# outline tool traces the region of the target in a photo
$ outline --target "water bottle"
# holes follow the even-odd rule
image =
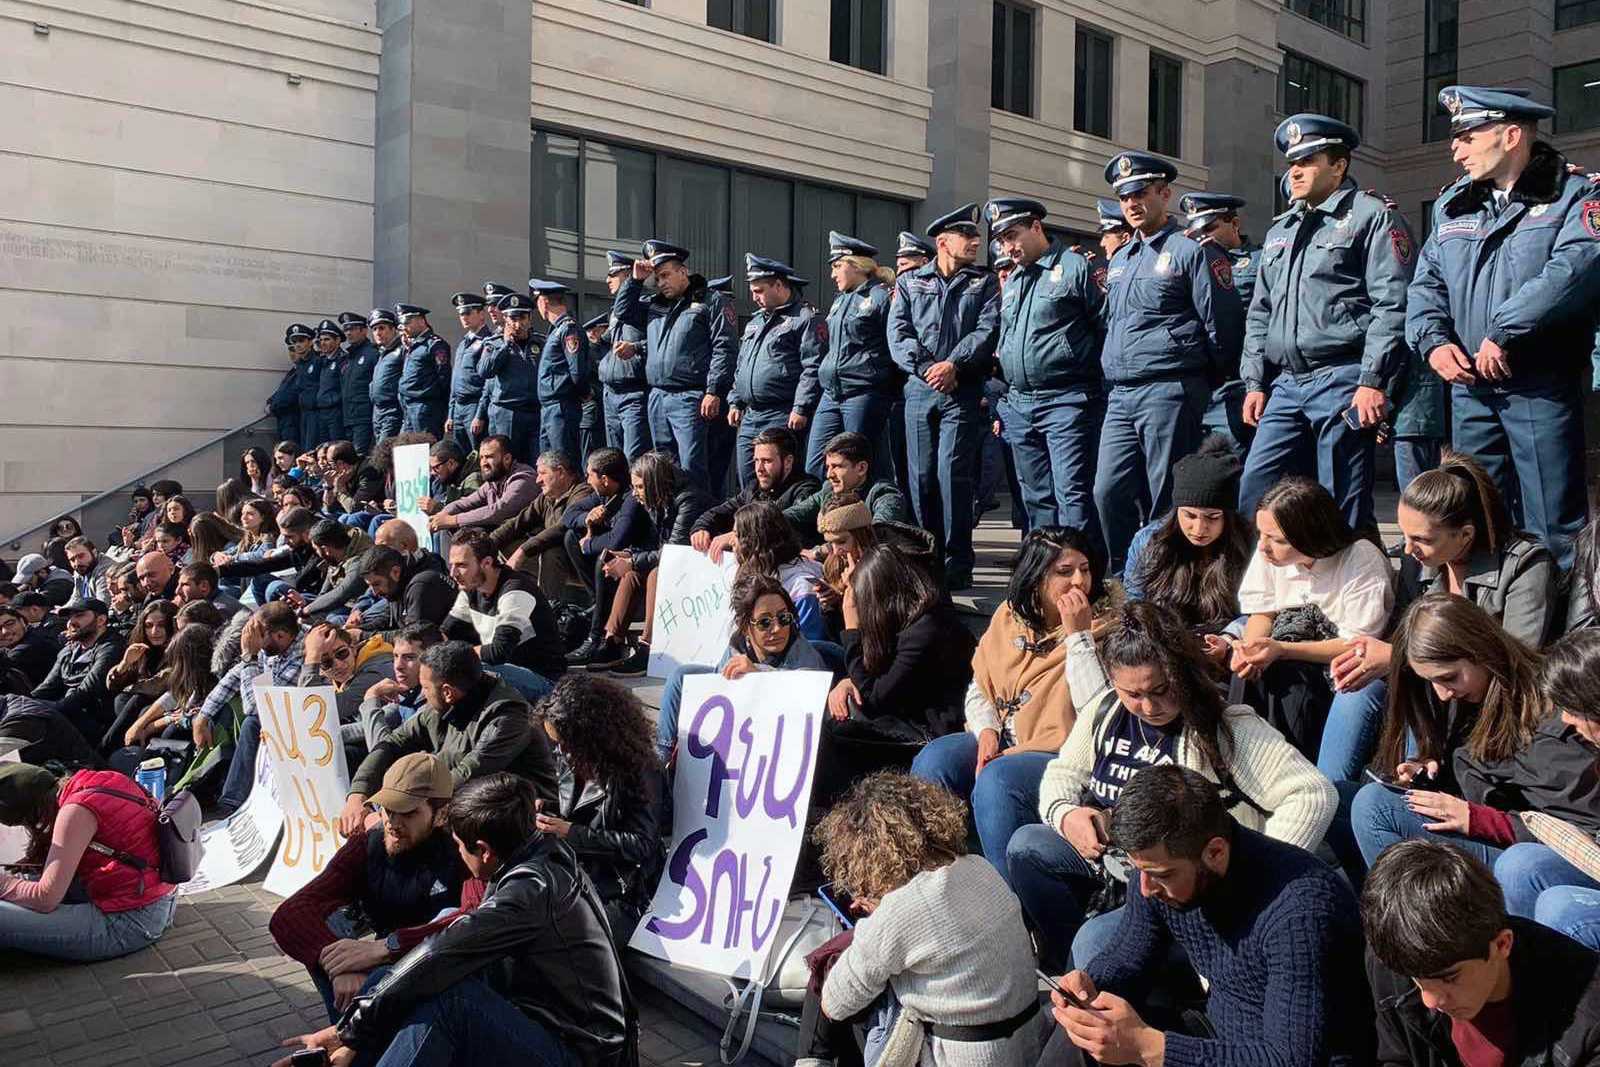
[[[166,790],[166,761],[159,756],[147,759],[139,764],[134,780],[141,786],[159,803],[164,802]]]

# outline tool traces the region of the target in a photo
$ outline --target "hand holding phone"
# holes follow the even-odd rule
[[[1399,794],[1408,793],[1408,786],[1387,778],[1380,776],[1369,768],[1364,770],[1364,774],[1369,780],[1382,786],[1389,791]]]
[[[1098,1011],[1089,1002],[1071,991],[1041,970],[1036,969],[1037,976],[1046,983],[1048,987],[1068,1005],[1086,1011]]]

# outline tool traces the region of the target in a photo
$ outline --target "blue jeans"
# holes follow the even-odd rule
[[[736,463],[738,482],[742,490],[753,483],[753,439],[764,430],[774,427],[786,427],[791,408],[776,409],[746,407],[743,412],[737,432]],[[796,434],[800,451],[803,456],[806,441],[804,430]]]
[[[1571,886],[1559,886],[1547,890],[1540,895],[1534,917],[1541,924],[1556,930],[1594,950],[1600,951],[1600,890]]]
[[[1358,690],[1347,692],[1335,692],[1325,723],[1317,761],[1318,769],[1333,782],[1360,780],[1362,769],[1369,764],[1375,752],[1388,699],[1388,684],[1385,678],[1377,678]]]
[[[1211,395],[1203,380],[1198,376],[1185,379],[1113,386],[1108,394],[1093,490],[1096,510],[1109,557],[1109,576],[1122,573],[1128,547],[1135,533],[1153,517],[1165,514],[1171,508],[1172,468],[1176,461],[1195,451],[1201,440],[1201,421]]]
[[[491,673],[495,674],[514,688],[531,703],[538,701],[553,691],[554,684],[543,676],[527,668],[513,664],[486,664],[485,669]]]
[[[1395,471],[1397,488],[1402,493],[1417,475],[1437,468],[1440,462],[1443,444],[1440,440],[1432,438],[1397,438],[1394,442]]]
[[[1098,542],[1101,537],[1094,497],[1095,471],[1106,404],[1102,387],[1095,385],[1082,388],[1032,391],[1012,389],[1005,398],[1004,434],[1011,447],[1029,528],[1051,525],[1066,525],[1076,528]]]
[[[834,400],[825,390],[809,427],[809,443],[805,453],[805,470],[821,480],[825,474],[824,448],[831,438],[842,432],[859,432],[873,443],[874,451],[870,469],[876,479],[889,480],[893,465],[885,429],[892,414],[894,396],[881,393],[868,393]]]
[[[1089,918],[1083,922],[1072,942],[1071,949],[1071,967],[1084,968],[1114,942],[1123,917],[1124,906]],[[1130,892],[1138,892],[1137,887],[1132,887]]]
[[[1010,883],[1037,935],[1042,965],[1050,974],[1064,973],[1074,950],[1074,940],[1085,919],[1085,909],[1102,883],[1099,869],[1081,857],[1057,829],[1038,822],[1018,828],[1006,848]],[[1079,958],[1078,965],[1088,961]]]
[[[656,726],[656,750],[664,765],[670,757],[678,739],[678,726],[684,678],[689,675],[715,673],[715,668],[701,665],[683,665],[674,669],[664,682]]]
[[[1547,546],[1564,569],[1573,566],[1573,539],[1584,524],[1587,512],[1583,464],[1573,459],[1585,455],[1585,439],[1583,421],[1584,394],[1576,377],[1566,380],[1551,379],[1512,387],[1451,386],[1452,447],[1477,458],[1502,491],[1516,527],[1526,530]]]
[[[1600,884],[1579,870],[1546,845],[1534,842],[1515,843],[1500,855],[1494,863],[1494,873],[1503,890],[1508,914],[1527,918],[1537,918],[1537,908],[1545,893],[1558,887],[1571,887],[1600,892]]]
[[[981,774],[976,773],[978,739],[967,731],[931,740],[913,759],[910,773],[938,784],[970,802],[972,818],[986,859],[1009,885],[1007,846],[1019,828],[1038,822],[1039,783],[1054,752],[1023,752],[1002,756],[989,763]]]
[[[49,958],[82,962],[102,960],[123,956],[154,944],[172,923],[177,895],[175,890],[142,908],[109,914],[91,903],[64,904],[47,913],[37,912],[13,903],[0,901],[0,949],[22,951]]]
[[[711,491],[708,422],[701,416],[700,409],[705,393],[697,390],[676,392],[653,388],[649,393],[647,406],[650,435],[656,449],[675,452],[682,467],[694,483],[704,490]]]
[[[913,492],[911,500],[917,524],[932,534],[944,559],[948,580],[970,579],[974,564],[972,541],[975,485],[981,446],[980,388],[962,384],[953,395],[941,393],[917,378],[905,384],[905,419],[908,461]]]
[[[630,462],[651,448],[651,439],[646,410],[646,395],[645,391],[617,392],[610,387],[603,387],[603,397],[607,446],[621,450]]]
[[[1269,397],[1244,466],[1240,487],[1240,513],[1253,519],[1261,497],[1286,474],[1310,476],[1329,489],[1348,523],[1357,531],[1374,525],[1375,428],[1352,430],[1342,416],[1350,408],[1362,371],[1358,362],[1298,374],[1285,370],[1273,381]]]
[[[540,451],[557,450],[569,457],[581,468],[583,464],[583,458],[579,446],[579,437],[582,403],[576,396],[542,404],[540,410]]]
[[[1402,794],[1375,783],[1369,783],[1361,788],[1352,801],[1350,814],[1352,831],[1366,866],[1369,870],[1381,852],[1391,845],[1403,840],[1424,839],[1440,841],[1451,845],[1491,866],[1505,850],[1461,835],[1436,833],[1424,829],[1424,820],[1409,809]]]
[[[521,1067],[577,1067],[580,1061],[548,1028],[530,1018],[488,985],[483,978],[477,976],[459,981],[433,997],[417,1004],[380,1056],[372,1060],[366,1053],[358,1057],[357,1063],[376,1063],[378,1067],[450,1067],[457,1064],[517,1064]]]
[[[240,719],[240,727],[234,739],[234,751],[218,802],[227,810],[235,810],[247,800],[253,787],[257,751],[260,743],[261,723],[258,714],[247,714]]]

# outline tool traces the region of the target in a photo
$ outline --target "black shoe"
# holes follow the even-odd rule
[[[589,666],[591,657],[601,648],[604,642],[602,638],[591,633],[582,643],[566,655],[565,659],[569,667],[582,668]]]
[[[592,671],[610,671],[628,658],[628,648],[622,643],[607,637],[597,648],[589,658],[588,669]]]
[[[633,677],[642,676],[647,673],[649,660],[649,646],[642,643],[634,646],[626,658],[611,668],[611,673],[618,676]]]

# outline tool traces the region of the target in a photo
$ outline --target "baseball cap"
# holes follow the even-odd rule
[[[16,577],[19,582],[28,580],[36,574],[49,569],[50,564],[42,554],[32,553],[23,556],[18,560],[15,571]]]
[[[442,760],[430,753],[412,753],[397,760],[384,775],[382,786],[369,800],[372,805],[402,814],[413,812],[427,800],[449,800],[453,793],[453,782],[450,772]]]

